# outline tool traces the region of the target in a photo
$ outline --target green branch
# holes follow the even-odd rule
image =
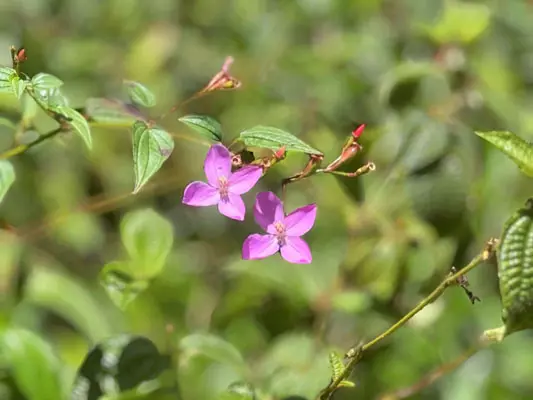
[[[348,379],[354,367],[363,356],[366,351],[379,342],[386,338],[400,328],[424,308],[438,299],[449,286],[457,285],[458,279],[482,263],[490,259],[496,250],[499,242],[495,239],[491,239],[487,243],[483,251],[471,260],[471,262],[457,272],[448,275],[439,285],[436,289],[432,292],[410,311],[406,314],[397,322],[381,334],[367,343],[350,349],[345,356],[348,361],[342,374],[335,379],[332,379],[330,383],[319,395],[319,400],[330,400],[334,392],[339,388],[342,381]]]

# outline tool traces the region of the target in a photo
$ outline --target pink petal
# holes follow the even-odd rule
[[[273,234],[277,232],[273,226],[274,222],[283,222],[284,218],[283,205],[280,199],[272,192],[261,192],[256,196],[256,200],[254,208],[254,216],[257,224],[263,228],[267,232]]]
[[[308,232],[313,226],[315,221],[317,210],[316,204],[309,204],[309,205],[299,208],[295,210],[287,216],[285,218],[286,235],[290,236],[301,236]]]
[[[209,184],[214,187],[219,188],[219,178],[221,177],[228,178],[231,172],[231,156],[229,150],[221,144],[214,144],[209,150],[204,162],[204,170]]]
[[[197,181],[191,183],[185,188],[182,203],[192,206],[209,206],[217,204],[220,200],[220,196],[217,189],[203,182]]]
[[[256,166],[247,166],[240,169],[231,175],[228,182],[228,187],[230,192],[237,194],[243,194],[249,191],[258,181],[261,177],[263,173],[262,167]]]
[[[285,238],[285,244],[280,248],[281,255],[285,260],[291,263],[302,264],[308,264],[312,262],[312,255],[310,249],[308,245],[304,240],[299,237],[289,237],[291,236]]]
[[[227,199],[222,199],[218,204],[218,209],[220,213],[232,219],[241,221],[244,220],[245,214],[245,206],[243,201],[240,195],[229,193]]]
[[[252,260],[261,259],[265,258],[274,254],[279,250],[279,246],[275,236],[271,235],[252,234],[247,237],[243,244],[242,253],[242,258],[245,260]]]

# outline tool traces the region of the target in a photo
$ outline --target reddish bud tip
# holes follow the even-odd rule
[[[25,48],[20,48],[22,49],[19,49],[16,55],[16,58],[19,63],[27,60],[27,57]]]
[[[352,135],[354,139],[358,139],[362,134],[366,126],[365,124],[362,124],[352,132]]]
[[[283,146],[275,152],[275,155],[276,159],[281,159],[285,156],[286,152],[286,146]]]

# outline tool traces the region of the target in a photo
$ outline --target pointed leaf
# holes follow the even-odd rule
[[[287,151],[292,151],[301,152],[312,155],[323,155],[320,151],[312,147],[293,135],[287,132],[277,128],[265,126],[256,126],[240,133],[240,138],[247,147],[267,148],[268,149],[277,150],[284,146]]]
[[[189,358],[199,354],[203,355],[217,362],[226,364],[232,366],[237,372],[242,373],[246,371],[247,367],[241,354],[232,344],[214,335],[208,334],[192,334],[181,339],[179,343],[179,347],[181,351],[181,358],[184,362]]]
[[[492,131],[490,132],[474,132],[479,136],[493,145],[505,154],[518,165],[519,168],[527,175],[533,177],[533,143],[528,142],[515,134],[507,131]]]
[[[9,161],[5,160],[0,160],[0,203],[1,203],[7,192],[15,180],[15,171],[12,165]]]
[[[88,124],[86,119],[78,111],[66,106],[60,105],[53,108],[54,111],[72,120],[68,121],[68,123],[73,130],[82,138],[86,145],[88,149],[92,149],[92,138],[90,128]]]
[[[108,295],[115,305],[122,310],[125,310],[130,303],[135,300],[138,295],[148,288],[148,282],[145,280],[135,280],[129,273],[131,267],[128,263],[118,262],[113,262],[104,266],[99,275],[100,283],[106,291]]]
[[[152,278],[161,272],[173,243],[173,228],[171,223],[152,209],[145,209],[131,212],[126,215],[121,222],[120,228],[122,241],[127,251],[135,266],[130,272],[134,277],[138,277],[144,279]]]
[[[208,116],[198,115],[188,115],[180,118],[179,117],[179,121],[183,123],[204,137],[210,140],[217,141],[222,141],[222,131],[221,124],[216,120]]]
[[[39,73],[34,76],[31,80],[33,87],[37,90],[57,88],[63,85],[63,81],[53,75],[45,73]]]
[[[11,81],[12,90],[17,99],[20,99],[27,85],[27,81],[26,81],[22,79],[17,76],[14,76]]]
[[[59,376],[59,364],[57,359],[52,350],[51,346],[34,333],[25,329],[15,328],[10,328],[3,333],[0,337],[0,353],[7,364],[12,374],[16,384],[21,393],[29,400],[57,400],[63,398],[62,393]]]
[[[126,80],[125,79],[124,83],[127,88],[129,96],[133,102],[142,106],[147,107],[151,107],[155,106],[156,102],[155,95],[145,86],[138,82]]]
[[[345,387],[352,388],[356,386],[355,383],[352,382],[347,380],[343,380],[339,383],[339,387]]]
[[[137,121],[133,126],[133,154],[135,181],[135,185],[133,193],[136,194],[161,167],[166,159],[170,156],[174,148],[174,143],[171,136],[164,130],[157,128],[149,128],[145,122],[141,121]]]

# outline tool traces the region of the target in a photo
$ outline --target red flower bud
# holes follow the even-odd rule
[[[362,124],[352,132],[352,135],[354,139],[358,139],[362,134],[366,126],[365,124]]]

